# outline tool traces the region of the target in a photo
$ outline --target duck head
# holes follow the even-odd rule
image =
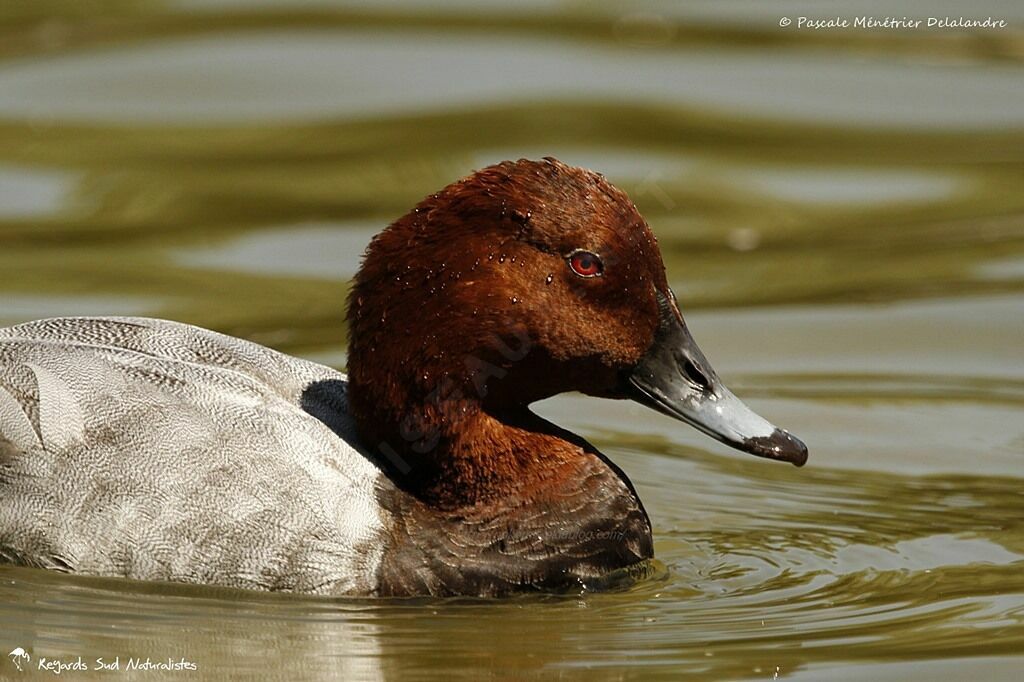
[[[505,162],[479,171],[433,194],[372,239],[349,297],[349,391],[351,407],[363,441],[384,451],[409,478],[428,488],[458,467],[464,478],[460,485],[485,487],[497,481],[503,469],[524,467],[544,452],[527,453],[518,433],[535,430],[528,404],[568,390],[607,398],[630,399],[687,423],[717,439],[750,454],[802,465],[808,456],[804,443],[755,414],[725,387],[689,333],[667,279],[655,236],[628,197],[598,173],[548,160]],[[494,453],[486,466],[475,466],[487,452]]]

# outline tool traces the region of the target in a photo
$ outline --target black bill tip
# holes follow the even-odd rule
[[[804,466],[808,458],[808,450],[806,445],[799,439],[783,430],[776,428],[770,436],[761,436],[745,439],[743,443],[743,449],[754,455],[775,460],[789,462],[798,467]]]

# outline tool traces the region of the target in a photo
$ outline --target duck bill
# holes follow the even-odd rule
[[[783,461],[802,466],[807,460],[808,450],[802,441],[783,430],[776,427],[750,409],[724,386],[691,336],[674,302],[657,290],[659,309],[659,328],[654,341],[644,356],[625,379],[625,392],[632,400],[687,423],[716,439],[742,451],[761,457]]]

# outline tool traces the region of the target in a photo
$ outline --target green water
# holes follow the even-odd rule
[[[550,156],[601,170],[630,193],[655,230],[691,329],[726,381],[758,411],[807,440],[812,460],[801,470],[740,455],[675,422],[630,404],[564,396],[538,406],[544,415],[592,440],[631,476],[652,517],[659,566],[655,576],[623,592],[501,602],[335,601],[72,578],[28,569],[0,567],[0,648],[66,661],[188,658],[203,678],[342,679],[690,678],[695,679],[1018,679],[1024,660],[1024,9],[1012,2],[976,2],[970,11],[1010,19],[1011,29],[978,33],[906,31],[815,32],[779,29],[778,17],[800,13],[791,2],[650,3],[625,15],[609,3],[532,2],[529,14],[492,3],[462,2],[439,11],[415,0],[354,4],[244,0],[170,2],[0,2],[0,324],[63,314],[145,314],[200,324],[337,366],[344,366],[344,295],[367,239],[423,196],[474,168],[506,158]],[[822,3],[819,15],[914,12],[865,3]],[[0,679],[20,679],[10,660],[0,660]]]

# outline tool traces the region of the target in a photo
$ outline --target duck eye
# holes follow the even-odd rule
[[[578,250],[569,255],[568,263],[574,273],[582,277],[591,277],[600,276],[603,272],[603,265],[599,256],[591,252],[582,250]]]

